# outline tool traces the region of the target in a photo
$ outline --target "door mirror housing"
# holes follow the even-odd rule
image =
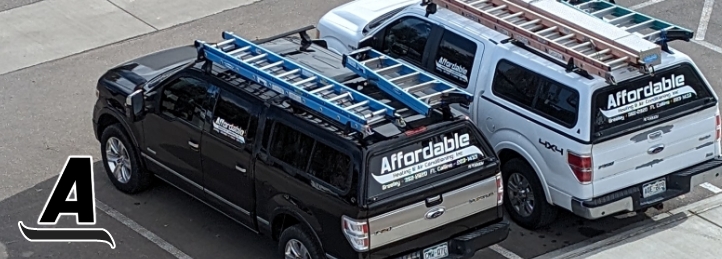
[[[142,115],[142,113],[144,110],[144,93],[142,89],[138,89],[126,97],[126,116],[132,121],[137,121],[137,118]]]

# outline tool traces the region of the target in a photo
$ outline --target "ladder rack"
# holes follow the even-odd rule
[[[615,26],[625,30],[628,32],[637,34],[641,37],[649,41],[662,44],[675,40],[680,40],[689,41],[693,36],[693,32],[690,30],[663,20],[658,19],[629,9],[616,4],[612,1],[594,0],[557,0],[578,10],[600,19]],[[667,36],[671,32],[676,33],[675,37]]]
[[[359,132],[365,137],[372,134],[371,125],[386,119],[398,124],[403,124],[403,120],[394,108],[327,77],[312,71],[264,48],[229,32],[222,32],[223,41],[216,44],[209,44],[196,39],[195,45],[199,52],[199,59],[204,59],[218,64],[279,93],[327,117],[347,126],[349,130]],[[206,69],[210,68],[210,63],[206,63]]]
[[[441,107],[451,102],[461,102],[470,103],[473,99],[473,95],[464,91],[459,88],[439,79],[424,71],[405,64],[369,47],[367,47],[343,55],[343,65],[366,79],[375,82],[379,88],[420,114],[429,115],[434,108]]]
[[[433,0],[436,3],[449,10],[459,14],[505,34],[515,40],[552,57],[567,62],[567,71],[575,70],[598,75],[605,78],[612,84],[616,83],[613,72],[633,66],[645,73],[650,66],[661,63],[661,50],[659,46],[644,40],[620,29],[582,14],[567,5],[553,1],[505,0]],[[585,20],[589,22],[601,23],[602,26],[609,26],[613,30],[605,35],[597,31],[602,28],[589,28],[600,24],[585,26],[576,23]],[[569,17],[565,18],[553,12],[560,12]],[[428,4],[431,0],[425,0],[423,4]]]

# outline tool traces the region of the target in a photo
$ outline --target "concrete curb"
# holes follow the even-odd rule
[[[652,218],[653,222],[645,221],[636,223],[607,235],[603,235],[566,247],[535,257],[534,259],[561,259],[582,258],[587,254],[594,253],[599,250],[604,248],[670,224],[687,218],[711,209],[717,208],[722,206],[722,194],[719,194],[684,206],[656,216]]]

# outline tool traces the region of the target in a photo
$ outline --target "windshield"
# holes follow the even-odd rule
[[[708,88],[691,65],[685,63],[658,72],[653,76],[645,76],[625,82],[613,87],[607,87],[596,91],[594,95],[593,124],[593,132],[595,137],[612,135],[632,129],[645,123],[669,117],[687,110],[699,107],[700,103],[705,101],[712,96]]]
[[[480,140],[475,131],[466,126],[439,134],[423,135],[411,139],[409,143],[372,156],[368,168],[368,197],[378,196],[399,189],[405,189],[426,184],[433,180],[438,180],[439,177],[452,175],[484,165],[482,161],[486,156]]]

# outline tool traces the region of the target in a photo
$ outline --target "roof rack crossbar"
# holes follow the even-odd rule
[[[394,108],[327,77],[313,71],[230,32],[223,32],[221,37],[225,40],[217,44],[210,44],[196,39],[195,45],[199,53],[199,59],[213,62],[278,93],[306,107],[359,133],[364,137],[373,134],[371,124],[387,118],[396,124],[403,120]],[[312,91],[325,86],[324,91]],[[354,108],[348,109],[352,104]]]
[[[545,54],[560,60],[565,63],[572,62],[576,69],[571,69],[567,67],[567,71],[575,71],[582,70],[605,78],[610,82],[615,82],[613,72],[631,66],[636,67],[641,71],[650,66],[659,64],[661,60],[661,48],[656,44],[645,41],[625,31],[610,26],[614,31],[607,33],[598,31],[595,20],[583,14],[574,15],[579,12],[568,5],[552,1],[506,0],[432,0],[436,3],[447,9],[505,34],[514,40],[522,43]],[[580,15],[584,22],[577,21]],[[610,25],[601,22],[605,27]]]
[[[427,117],[435,108],[443,108],[453,103],[463,103],[467,104],[473,101],[473,95],[425,71],[403,63],[369,47],[365,47],[343,55],[343,65],[362,77],[373,82],[382,90],[411,109]]]
[[[651,16],[626,8],[614,3],[614,1],[594,0],[557,0],[589,15],[599,18],[604,21],[628,32],[636,34],[646,40],[660,45],[664,51],[670,52],[666,43],[677,40],[690,41],[694,34],[691,30]]]

